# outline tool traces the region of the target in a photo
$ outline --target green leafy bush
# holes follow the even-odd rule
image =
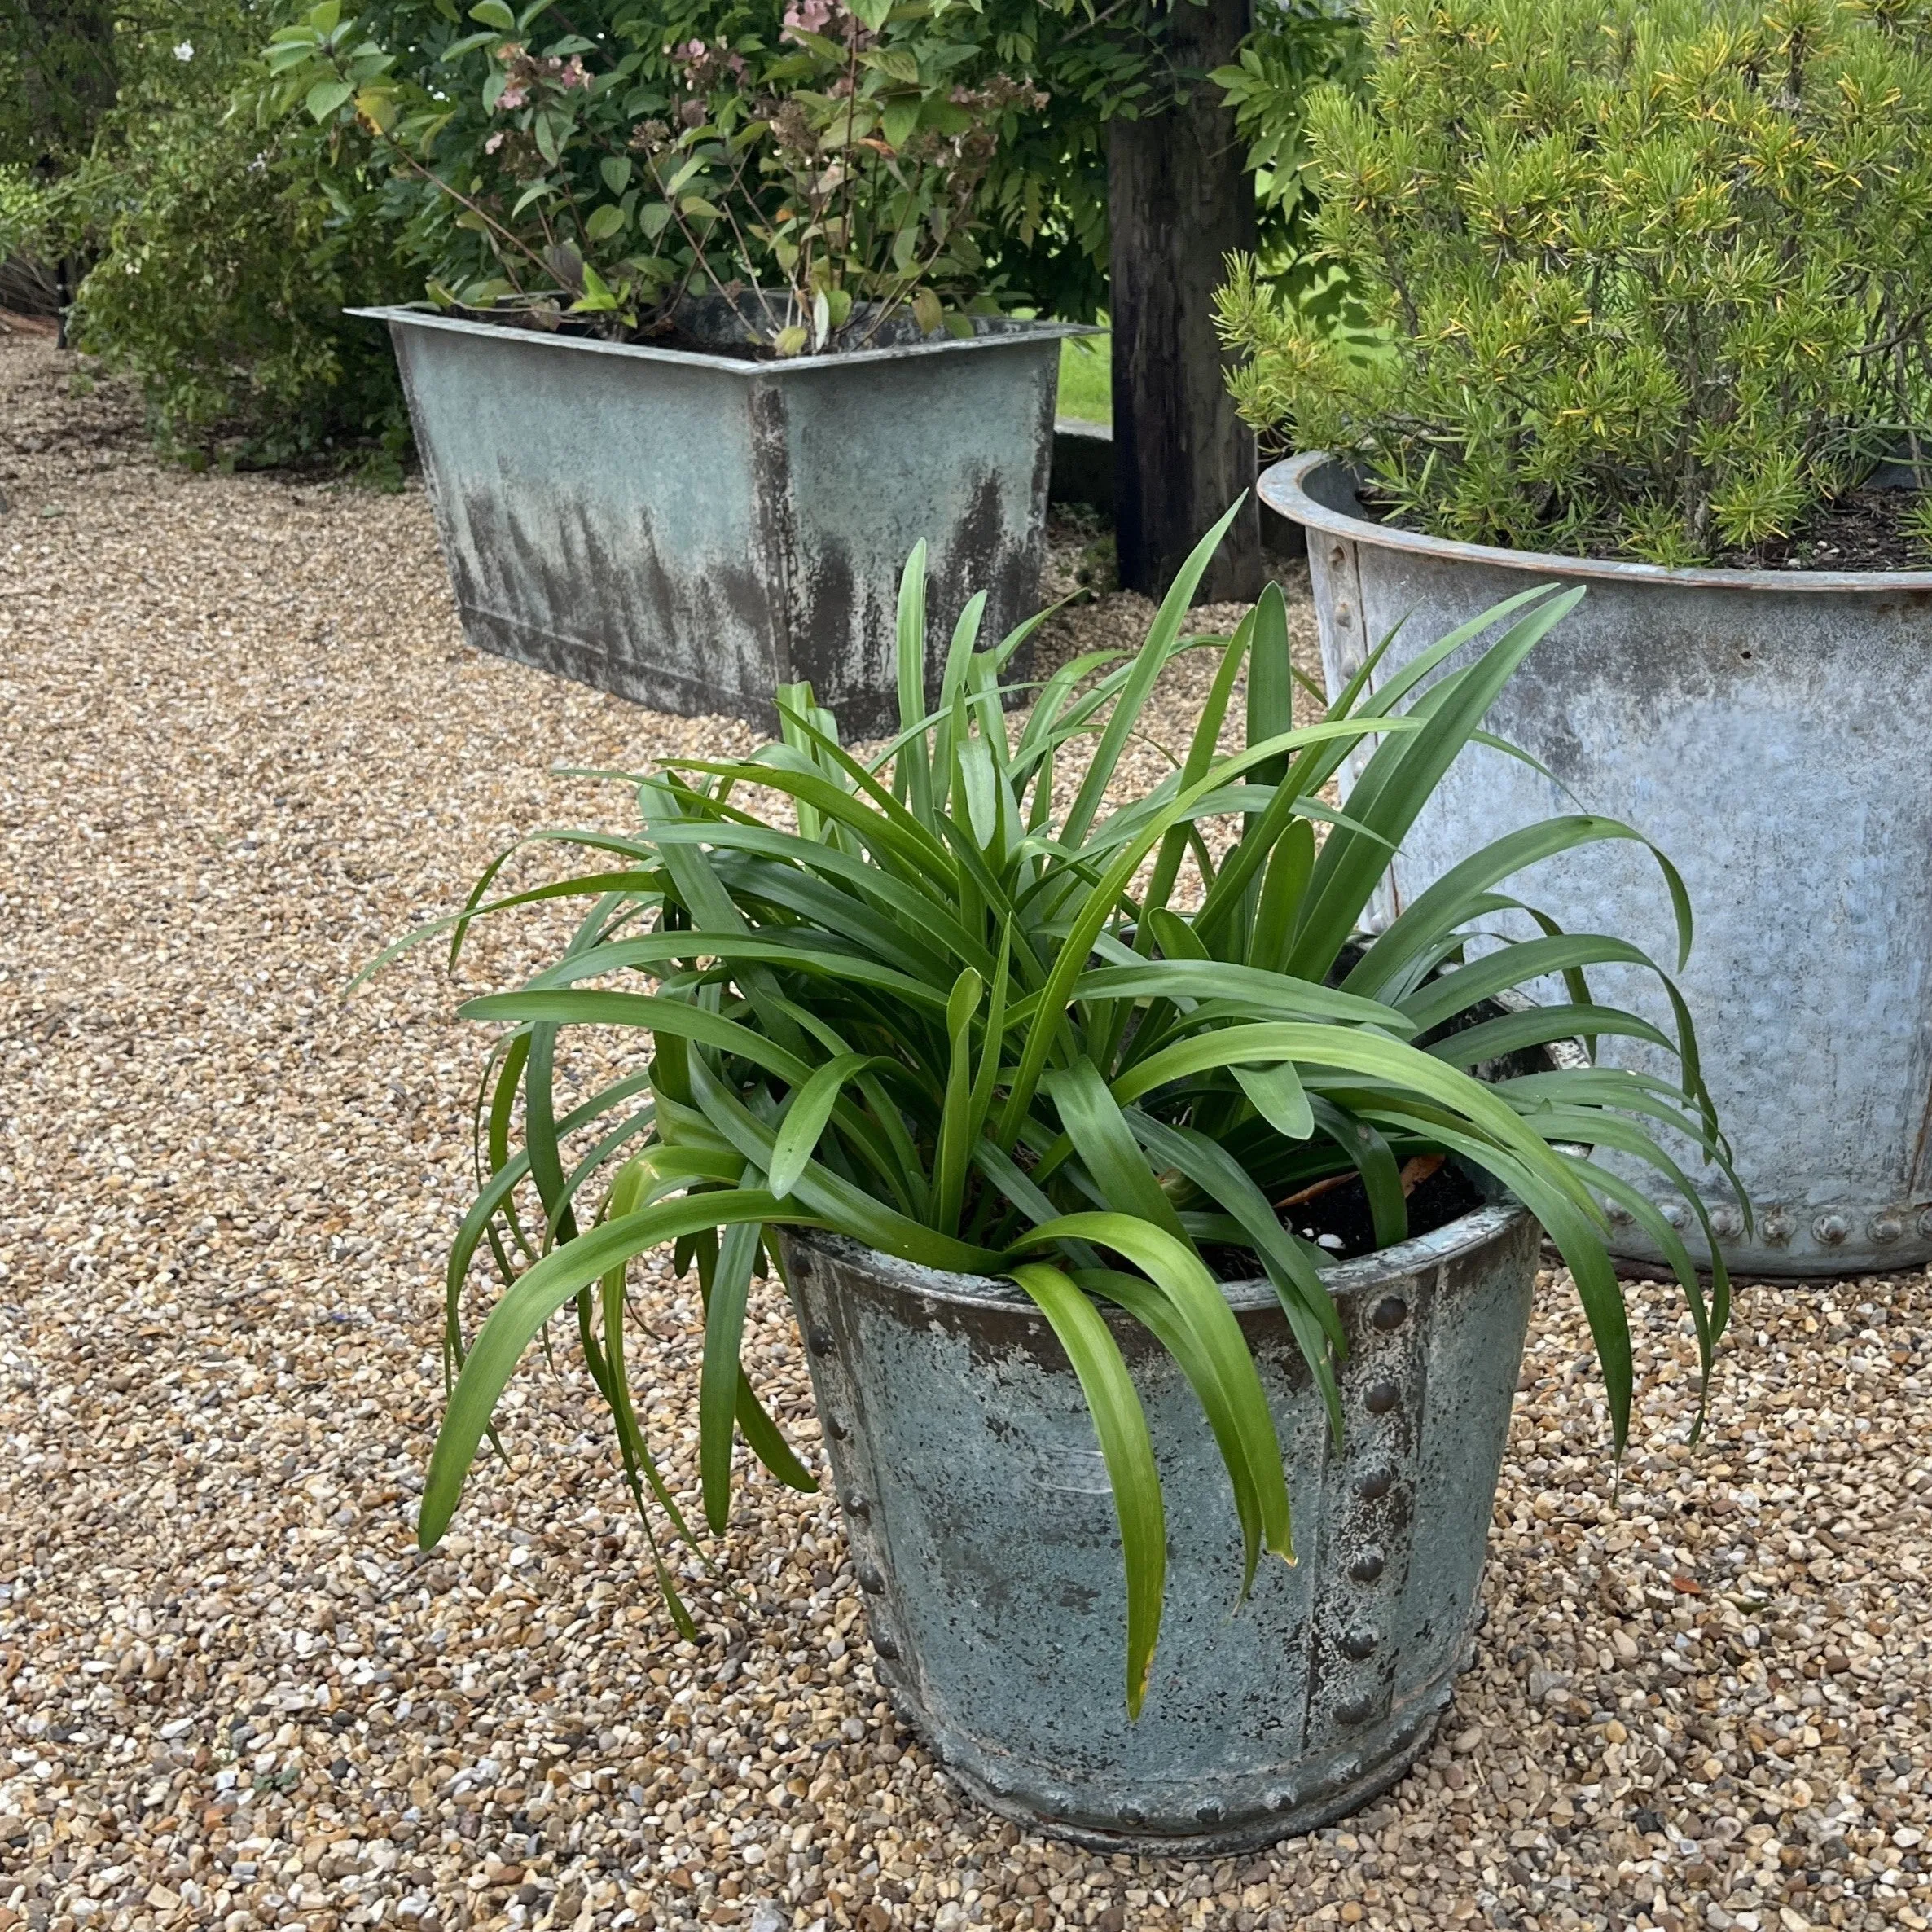
[[[301,102],[355,151],[370,139],[396,171],[415,248],[438,301],[587,315],[610,334],[634,335],[687,288],[784,290],[784,313],[758,313],[761,334],[793,348],[837,331],[850,303],[874,304],[864,327],[916,302],[929,328],[973,310],[1025,305],[1069,318],[1091,318],[1105,301],[1107,121],[1160,109],[1178,80],[1163,50],[1168,8],[1106,7],[1086,0],[577,0],[566,15],[543,0],[513,10],[506,0],[320,1],[279,31],[268,54],[286,108]],[[1304,201],[1293,162],[1300,86],[1346,68],[1359,36],[1321,0],[1265,8],[1239,65],[1220,73],[1249,140],[1270,242],[1289,255]]]
[[[33,274],[43,301],[57,296],[54,264],[74,289],[68,338],[139,382],[160,446],[191,461],[260,463],[316,456],[357,461],[385,479],[398,476],[408,427],[391,355],[380,332],[341,317],[345,303],[406,296],[419,285],[400,251],[401,220],[383,205],[388,186],[310,122],[261,121],[259,45],[275,20],[274,0],[202,0],[190,15],[168,0],[126,0],[117,7],[18,6],[8,33],[0,37],[0,97],[15,80],[20,96],[0,100],[0,288]]]
[[[1309,95],[1323,82],[1358,91],[1367,68],[1368,43],[1353,0],[1276,0],[1261,7],[1236,63],[1214,73],[1247,147],[1262,217],[1258,261],[1265,280],[1319,326],[1330,326],[1355,305],[1348,301],[1347,278],[1315,252],[1312,223],[1317,204],[1309,180],[1306,114]]]
[[[99,120],[116,102],[121,79],[121,45],[151,21],[161,0],[0,0],[0,164],[32,168],[44,177],[69,169],[86,156]]]
[[[1408,1234],[1404,1163],[1450,1157],[1492,1177],[1533,1209],[1570,1265],[1597,1343],[1619,1442],[1631,1398],[1631,1345],[1599,1196],[1625,1205],[1672,1258],[1707,1362],[1728,1310],[1721,1261],[1709,1303],[1676,1229],[1635,1186],[1585,1160],[1576,1143],[1615,1147],[1662,1170],[1706,1227],[1706,1207],[1643,1125],[1666,1122],[1729,1169],[1675,990],[1675,1036],[1591,1000],[1586,968],[1644,955],[1602,934],[1470,943],[1500,881],[1580,844],[1640,836],[1601,817],[1561,818],[1508,835],[1454,870],[1373,939],[1356,929],[1395,848],[1512,674],[1581,595],[1530,590],[1444,639],[1370,696],[1365,670],[1319,723],[1293,729],[1285,600],[1271,587],[1229,640],[1185,635],[1183,620],[1226,521],[1188,560],[1138,652],[1098,652],[1057,671],[1009,743],[999,675],[1031,626],[981,649],[976,598],[954,629],[939,705],[927,714],[924,547],[907,567],[899,599],[900,736],[877,758],[855,757],[805,685],[780,687],[783,740],[749,759],[680,759],[634,783],[643,824],[632,832],[542,834],[609,865],[493,899],[494,865],[463,909],[416,938],[519,906],[577,897],[590,908],[568,948],[522,990],[473,1000],[465,1013],[506,1027],[483,1074],[479,1154],[487,1181],[462,1225],[446,1276],[453,1390],[422,1500],[424,1547],[441,1536],[508,1377],[552,1315],[573,1305],[590,1371],[611,1406],[632,1491],[684,1528],[632,1405],[624,1368],[627,1263],[664,1243],[698,1276],[708,1315],[698,1411],[703,1505],[714,1530],[727,1521],[735,1430],[783,1481],[810,1484],[739,1367],[740,1340],[753,1273],[779,1265],[779,1229],[831,1229],[911,1262],[1019,1281],[1060,1336],[1088,1393],[1119,1511],[1128,1576],[1128,1706],[1138,1707],[1160,1618],[1166,1548],[1160,1491],[1139,1402],[1091,1296],[1122,1306],[1174,1352],[1214,1422],[1245,1532],[1249,1576],[1262,1549],[1292,1551],[1281,1455],[1258,1379],[1208,1255],[1232,1246],[1270,1280],[1339,1429],[1334,1358],[1344,1339],[1322,1272],[1332,1257],[1283,1222],[1277,1205],[1335,1176],[1359,1176],[1380,1247]],[[1183,652],[1218,652],[1211,691],[1179,769],[1140,797],[1107,797],[1158,679]],[[1638,1034],[1678,1056],[1680,1086],[1609,1069],[1523,1071],[1509,1057],[1574,1035]],[[613,1083],[577,1078],[563,1047],[582,1028],[616,1030],[651,1057]],[[470,1346],[462,1312],[471,1262],[494,1257],[505,1289]],[[1377,739],[1343,818],[1321,801],[1345,755]],[[1497,996],[1557,973],[1577,1003],[1503,1011]],[[1237,677],[1248,669],[1245,749],[1216,749]],[[1218,863],[1201,832],[1214,819],[1241,827]],[[1451,654],[1495,626],[1498,640],[1446,675]],[[1681,885],[1658,858],[1688,946]]]
[[[618,336],[652,326],[691,291],[744,296],[759,336],[786,354],[868,340],[898,312],[910,309],[929,334],[968,309],[995,305],[974,232],[983,219],[979,193],[1008,122],[1047,104],[1044,94],[999,71],[971,9],[895,5],[889,0],[795,0],[777,23],[745,23],[713,40],[684,32],[668,10],[619,5],[600,33],[545,19],[543,0],[515,15],[503,0],[481,0],[471,12],[483,30],[442,36],[433,81],[419,75],[332,0],[276,34],[268,63],[318,121],[371,130],[379,152],[443,204],[424,210],[453,249],[429,289],[445,305],[591,316]]]
[[[1469,541],[1579,552],[1611,548],[1671,564],[1794,535],[1812,514],[1897,450],[1922,457],[1932,387],[1932,5],[1921,0],[1376,0],[1369,33],[1378,54],[1362,96],[1328,86],[1310,97],[1310,138],[1319,237],[1391,341],[1380,352],[1312,327],[1240,263],[1221,299],[1224,336],[1249,358],[1234,380],[1243,413],[1267,432],[1355,458],[1391,512],[1434,533]]]
[[[55,263],[59,252],[59,226],[53,191],[22,165],[0,161],[0,306],[28,314],[52,314],[59,299],[59,282]]]
[[[140,382],[160,446],[191,459],[268,464],[317,457],[357,463],[379,481],[397,481],[409,430],[392,355],[383,333],[341,315],[345,306],[413,292],[414,276],[378,206],[383,184],[363,170],[332,163],[327,136],[301,125],[261,130],[239,111],[210,119],[167,112],[106,135],[74,186],[98,258],[79,291],[69,337]]]

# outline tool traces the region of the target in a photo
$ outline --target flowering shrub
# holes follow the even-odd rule
[[[406,182],[428,192],[412,212],[419,244],[436,264],[428,292],[441,304],[483,311],[511,308],[554,327],[567,315],[620,338],[670,327],[680,297],[700,291],[726,296],[779,354],[862,345],[893,318],[910,312],[924,330],[969,331],[968,312],[996,307],[1002,291],[977,240],[986,176],[1008,132],[1047,103],[1044,91],[1001,70],[971,7],[878,0],[793,0],[780,15],[733,8],[708,33],[666,32],[666,12],[621,5],[586,31],[538,38],[547,0],[513,15],[503,0],[483,0],[471,11],[484,30],[416,42],[434,61],[406,67],[385,39],[385,30],[421,31],[420,9],[375,6],[353,17],[326,0],[277,35],[268,53],[283,103],[298,100],[344,141],[371,140]]]
[[[408,424],[392,355],[367,327],[343,318],[349,301],[394,299],[421,285],[383,208],[387,170],[369,171],[305,116],[261,128],[250,109],[259,87],[262,0],[119,0],[114,7],[8,7],[0,2],[0,304],[66,302],[68,340],[140,385],[158,446],[195,466],[313,461],[354,467],[374,481],[399,481]],[[69,118],[85,46],[68,49],[68,91],[50,86],[44,57],[33,89],[20,79],[40,33],[70,39],[97,15],[111,29],[107,101],[81,123]]]

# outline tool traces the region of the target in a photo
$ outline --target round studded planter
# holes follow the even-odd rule
[[[1105,1311],[1144,1402],[1163,1481],[1170,1543],[1166,1618],[1142,1716],[1125,1716],[1122,1559],[1107,1477],[1075,1375],[1050,1328],[1014,1284],[924,1270],[833,1237],[788,1236],[784,1248],[830,1462],[866,1605],[880,1682],[958,1783],[995,1811],[1091,1846],[1189,1855],[1259,1846],[1347,1813],[1394,1782],[1426,1743],[1471,1640],[1489,1522],[1530,1305],[1539,1233],[1526,1211],[1504,1199],[1380,1254],[1337,1265],[1328,1276],[1350,1341],[1341,1379],[1346,1429],[1338,1447],[1272,1290],[1264,1280],[1225,1290],[1258,1360],[1286,1460],[1298,1563],[1266,1557],[1249,1601],[1236,1609],[1242,1545],[1231,1490],[1205,1418],[1173,1360],[1117,1310]]]
[[[1270,469],[1260,487],[1270,507],[1306,526],[1326,678],[1336,692],[1399,623],[1378,678],[1456,626],[1537,583],[1587,586],[1583,604],[1539,645],[1491,708],[1489,727],[1539,760],[1549,775],[1482,745],[1465,749],[1395,856],[1377,912],[1384,920],[1473,850],[1517,826],[1580,808],[1623,819],[1653,838],[1683,872],[1697,917],[1696,946],[1680,981],[1696,1021],[1707,1078],[1757,1215],[1754,1236],[1715,1170],[1701,1170],[1723,1252],[1735,1271],[1772,1276],[1836,1275],[1921,1267],[1932,1258],[1932,782],[1925,747],[1932,707],[1932,573],[1680,570],[1475,547],[1384,526],[1363,512],[1350,473],[1327,456],[1303,454]],[[1676,951],[1670,908],[1649,856],[1627,841],[1565,853],[1509,885],[1569,929],[1618,933],[1669,964]],[[1600,996],[1670,1025],[1669,1010],[1649,974],[1600,968]],[[1641,1043],[1604,1039],[1605,1060],[1662,1073],[1675,1065]],[[1626,1218],[1612,1245],[1626,1261],[1653,1265],[1658,1252]],[[1622,1170],[1653,1192],[1655,1176],[1631,1165]]]

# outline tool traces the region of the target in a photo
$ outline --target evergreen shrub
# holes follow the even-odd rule
[[[1913,0],[1372,0],[1368,36],[1377,55],[1360,92],[1327,86],[1309,97],[1309,166],[1319,197],[1319,244],[1345,270],[1380,340],[1317,327],[1238,261],[1219,304],[1225,339],[1247,358],[1232,379],[1244,415],[1276,437],[1349,457],[1392,515],[1434,534],[1489,544],[1688,564],[1787,538],[1888,458],[1927,463],[1932,372],[1932,2]]]

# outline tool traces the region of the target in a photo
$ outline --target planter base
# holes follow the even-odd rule
[[[996,1785],[978,1771],[944,1759],[935,1740],[933,1748],[949,1778],[970,1798],[997,1815],[1091,1851],[1190,1860],[1252,1851],[1319,1829],[1356,1811],[1400,1782],[1431,1742],[1453,1695],[1453,1671],[1430,1687],[1420,1707],[1363,1737],[1357,1749],[1319,1766],[1295,1765],[1274,1794],[1281,1807],[1225,1829],[1205,1829],[1193,1835],[1151,1834],[1131,1828],[1097,1829],[1048,1816],[1015,1791],[1008,1777]],[[918,1729],[917,1715],[902,1708],[889,1685],[887,1693],[904,1721]]]

